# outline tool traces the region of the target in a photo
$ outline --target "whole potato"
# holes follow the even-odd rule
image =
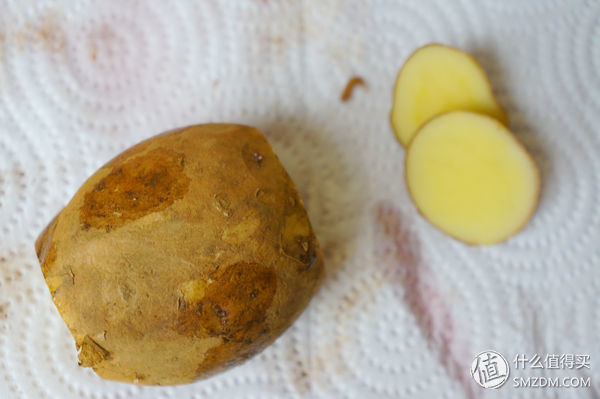
[[[323,271],[320,249],[301,200],[290,178],[262,134],[251,127],[227,124],[210,124],[193,126],[165,133],[140,143],[114,158],[89,178],[36,241],[36,251],[53,300],[76,342],[81,366],[91,367],[103,378],[141,384],[180,384],[211,375],[243,361],[266,347],[298,317],[313,295]]]

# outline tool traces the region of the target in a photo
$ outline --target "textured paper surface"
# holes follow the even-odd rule
[[[591,398],[600,396],[600,160],[600,2],[571,0],[347,1],[64,1],[2,0],[0,4],[0,398],[414,398]],[[179,387],[140,387],[100,380],[91,370],[77,367],[74,343],[51,301],[33,251],[33,240],[91,173],[123,149],[154,134],[183,125],[214,121],[239,122],[263,129],[300,190],[325,253],[327,272],[323,285],[307,311],[274,345],[243,365],[211,379]],[[489,73],[500,102],[507,108],[513,130],[535,157],[543,176],[542,198],[537,213],[524,231],[502,245],[469,247],[444,236],[419,216],[408,197],[403,180],[404,151],[394,138],[389,122],[393,85],[398,68],[414,49],[431,41],[449,44],[471,51]],[[591,376],[592,389],[517,389],[509,386],[487,391],[475,385],[468,371],[475,354],[491,348],[512,359],[516,354],[579,353],[591,355],[591,369],[565,372],[546,370],[522,375]],[[346,82],[359,74],[369,86],[357,87],[348,103],[339,101]]]

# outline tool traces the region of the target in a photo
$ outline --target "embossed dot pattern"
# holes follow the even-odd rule
[[[600,345],[597,332],[600,325],[600,63],[600,2],[589,0],[423,0],[336,0],[289,2],[279,0],[183,1],[3,0],[0,15],[0,398],[76,398],[97,399],[159,398],[314,399],[347,398],[490,398],[468,376],[471,359],[482,350],[493,349],[508,356],[543,351],[590,354],[593,389],[572,392],[544,391],[551,397],[593,398],[600,388]],[[264,131],[299,189],[322,246],[327,267],[324,281],[314,300],[293,326],[264,352],[228,372],[190,385],[170,387],[135,386],[101,380],[89,369],[78,367],[74,343],[50,298],[33,250],[34,239],[89,175],[122,150],[154,134],[190,123],[230,122],[254,125]],[[447,237],[419,216],[404,187],[404,151],[394,138],[389,122],[392,89],[398,68],[413,50],[431,41],[457,46],[474,54],[486,70],[501,104],[508,110],[512,128],[536,160],[544,177],[539,209],[524,231],[500,245],[470,248]],[[493,398],[539,398],[542,392],[504,387],[494,392]],[[367,81],[346,103],[339,100],[346,83],[356,75]]]

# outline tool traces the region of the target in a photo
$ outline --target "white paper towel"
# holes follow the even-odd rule
[[[375,0],[117,1],[1,0],[0,5],[0,398],[403,398],[591,398],[600,396],[600,131],[600,1],[566,0],[455,0],[413,1]],[[213,121],[237,122],[256,126],[265,132],[301,192],[325,254],[327,273],[323,284],[307,311],[275,344],[245,364],[213,378],[179,387],[141,387],[100,380],[91,370],[78,367],[73,341],[52,303],[34,254],[33,240],[91,173],[121,150],[156,133],[184,125]],[[446,43],[472,52],[488,72],[501,103],[507,108],[513,130],[535,157],[543,176],[542,198],[537,213],[524,231],[500,246],[470,247],[446,237],[420,217],[409,199],[403,180],[404,151],[394,138],[388,119],[396,71],[413,50],[429,42]],[[468,374],[474,355],[490,348],[508,357],[512,376],[591,377],[592,388],[515,388],[511,379],[498,390],[483,390]],[[592,367],[575,370],[515,370],[511,360],[518,354],[570,354],[589,354]],[[355,75],[364,77],[368,87],[357,87],[348,103],[339,100],[346,82]]]

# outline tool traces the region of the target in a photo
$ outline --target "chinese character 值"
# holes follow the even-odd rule
[[[477,360],[476,369],[478,371],[480,380],[483,383],[485,383],[495,379],[501,378],[506,376],[506,373],[501,373],[498,368],[498,356],[493,354],[487,353],[480,363],[479,359]],[[483,365],[483,367],[480,366]]]
[[[553,354],[547,354],[545,360],[545,364],[547,369],[559,369],[560,367],[559,363],[560,357],[559,355]]]

